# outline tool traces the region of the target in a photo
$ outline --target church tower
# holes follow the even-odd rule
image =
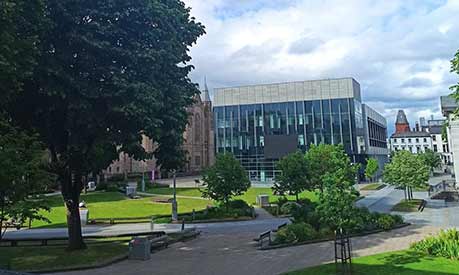
[[[396,128],[396,133],[401,133],[410,132],[410,128],[409,123],[405,114],[403,110],[399,110],[397,116],[395,124]]]

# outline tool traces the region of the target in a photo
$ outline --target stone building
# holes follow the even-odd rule
[[[189,121],[184,134],[185,141],[183,147],[187,153],[187,162],[184,167],[178,169],[179,175],[192,175],[197,174],[214,162],[214,134],[212,125],[212,105],[206,83],[205,87],[200,96],[197,96],[195,104],[188,109],[189,115]],[[161,178],[160,167],[158,167],[154,158],[146,161],[138,161],[132,158],[128,155],[124,153],[120,153],[119,159],[111,164],[103,173],[107,177],[111,177],[115,175],[122,175],[126,176],[134,174],[139,174],[146,173],[145,176],[151,179]],[[155,148],[155,142],[145,136],[142,141],[142,146],[149,152],[153,152]]]

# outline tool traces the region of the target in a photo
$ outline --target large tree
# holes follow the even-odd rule
[[[216,155],[216,161],[214,165],[205,170],[203,177],[203,181],[205,185],[205,188],[203,192],[203,197],[210,198],[226,205],[235,196],[241,195],[249,189],[251,184],[246,171],[235,157],[230,153]]]
[[[26,83],[22,96],[17,97],[9,110],[13,118],[23,126],[37,129],[48,148],[51,156],[51,168],[58,175],[66,208],[70,250],[85,248],[82,236],[78,207],[84,176],[94,170],[93,160],[97,155],[116,156],[119,151],[126,152],[137,159],[152,157],[140,146],[143,134],[157,141],[162,141],[166,135],[180,139],[187,122],[186,108],[192,104],[194,96],[199,92],[195,84],[191,83],[188,75],[191,70],[189,49],[204,32],[204,27],[190,16],[190,11],[180,0],[46,0],[47,31],[41,37],[40,49],[41,53],[32,80]],[[165,152],[164,146],[160,142],[158,150]],[[158,158],[159,163],[163,162],[162,153]]]
[[[429,177],[429,169],[422,156],[413,154],[405,150],[401,150],[396,152],[389,163],[385,165],[383,176],[384,176],[384,181],[389,184],[399,188],[403,188],[405,192],[405,199],[412,200],[412,189],[418,187],[423,187],[427,184]]]
[[[292,153],[279,160],[276,167],[281,173],[275,177],[275,182],[273,188],[277,193],[284,195],[285,193],[289,193],[295,195],[298,202],[299,198],[299,194],[303,191],[309,189],[313,189],[309,185],[307,169],[307,163],[304,154],[300,151]]]

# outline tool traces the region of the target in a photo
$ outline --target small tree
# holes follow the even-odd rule
[[[359,166],[351,164],[349,157],[342,155],[341,149],[337,147],[334,152],[340,157],[335,158],[340,160],[340,167],[332,171],[327,171],[325,175],[321,178],[324,188],[319,197],[319,202],[317,208],[322,223],[326,224],[336,231],[336,229],[351,230],[355,225],[355,214],[356,210],[355,201],[357,197],[357,193],[353,186],[354,186],[354,180]]]
[[[437,168],[441,166],[441,158],[439,154],[429,149],[426,149],[424,153],[420,154],[426,165],[430,168],[430,172],[433,173],[435,168]]]
[[[367,161],[366,167],[365,170],[365,176],[370,180],[372,180],[379,168],[378,161],[374,158],[369,158]]]
[[[334,173],[339,170],[341,174],[341,181],[350,182],[355,183],[356,171],[357,166],[351,164],[351,162],[342,145],[333,145],[321,144],[317,146],[313,144],[309,150],[308,150],[305,157],[307,164],[308,178],[313,186],[323,192],[325,187],[325,178]]]
[[[31,196],[36,192],[40,192],[45,190],[47,185],[51,182],[52,178],[44,169],[46,162],[46,155],[42,144],[38,142],[35,136],[30,135],[11,126],[7,121],[0,119],[0,241],[6,230],[2,227],[4,222],[9,219],[15,220],[20,223],[34,219],[47,220],[40,214],[40,210],[50,210],[46,203],[42,199]]]
[[[300,151],[296,152],[288,155],[281,159],[277,164],[277,169],[281,171],[280,175],[275,177],[275,182],[273,188],[276,192],[283,195],[286,193],[294,194],[298,203],[299,199],[299,194],[303,191],[309,189],[313,189],[308,185],[307,174],[307,163],[304,154]]]
[[[203,181],[205,185],[205,189],[202,193],[203,197],[210,198],[226,205],[232,198],[232,197],[240,195],[247,191],[250,186],[250,182],[246,171],[235,157],[229,153],[217,155],[215,164],[206,170],[203,175]]]
[[[385,165],[384,174],[384,181],[394,186],[403,188],[405,192],[405,199],[410,200],[413,198],[412,192],[412,188],[425,186],[429,178],[429,168],[426,164],[422,156],[413,154],[404,150],[402,150],[395,153],[390,163]]]

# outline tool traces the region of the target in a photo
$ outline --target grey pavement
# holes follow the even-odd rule
[[[102,275],[109,274],[117,275],[122,274],[160,274],[165,275],[188,274],[211,275],[215,274],[228,275],[232,274],[245,275],[265,275],[278,274],[302,268],[332,261],[334,256],[334,249],[333,242],[327,242],[263,251],[256,249],[252,240],[256,235],[252,232],[236,230],[230,234],[210,232],[188,242],[174,244],[168,249],[154,253],[149,261],[123,261],[104,268],[64,273],[69,275],[86,274]],[[413,242],[421,239],[429,234],[437,232],[438,228],[428,227],[411,226],[409,227],[363,237],[352,238],[353,256],[362,256],[389,251],[405,249]],[[269,225],[264,228],[269,230]]]

